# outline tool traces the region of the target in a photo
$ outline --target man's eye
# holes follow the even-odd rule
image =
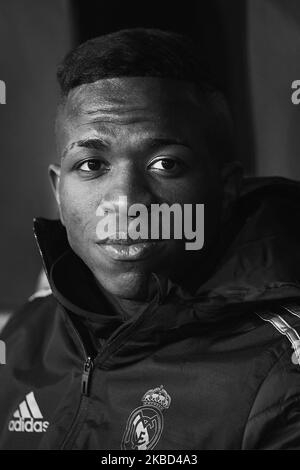
[[[169,172],[167,173],[173,174],[179,172],[181,168],[180,169],[180,165],[175,159],[169,158],[162,158],[158,160],[157,160],[148,166],[152,169],[164,172]]]
[[[90,172],[88,173],[95,172],[106,169],[105,168],[105,167],[101,161],[97,159],[92,159],[88,160],[79,165],[78,168],[79,169],[84,172]]]

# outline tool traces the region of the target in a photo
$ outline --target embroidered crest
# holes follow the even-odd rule
[[[160,439],[163,429],[164,422],[163,419],[163,411],[169,408],[171,402],[171,398],[166,391],[161,384],[161,386],[146,392],[141,400],[143,405],[133,410],[128,419],[122,441],[121,448],[123,450],[149,450],[154,448]]]

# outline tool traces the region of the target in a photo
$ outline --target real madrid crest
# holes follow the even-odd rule
[[[149,450],[154,448],[160,439],[163,429],[163,411],[169,408],[171,402],[171,398],[165,389],[161,386],[146,392],[141,400],[143,405],[133,410],[128,419],[122,441],[121,448],[123,450]]]

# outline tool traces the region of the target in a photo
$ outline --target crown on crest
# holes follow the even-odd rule
[[[161,386],[150,390],[145,393],[142,399],[143,404],[146,405],[151,405],[157,407],[162,410],[164,409],[168,409],[170,405],[171,401],[171,398],[167,392],[163,387],[162,384]]]

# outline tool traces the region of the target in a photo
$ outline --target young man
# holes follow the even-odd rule
[[[63,96],[57,115],[56,130],[60,164],[50,166],[50,175],[60,213],[60,221],[36,220],[34,230],[52,291],[34,296],[12,319],[1,336],[7,346],[7,364],[0,367],[0,444],[2,449],[136,449],[140,450],[211,449],[277,449],[300,448],[300,369],[298,351],[300,318],[299,249],[299,230],[295,224],[300,205],[298,183],[278,178],[243,180],[234,156],[230,116],[223,96],[214,86],[193,44],[176,34],[153,30],[134,29],[118,32],[89,41],[68,55],[57,73]],[[150,218],[159,206],[163,215],[157,219]],[[202,203],[204,207],[204,245],[201,241],[203,228]],[[174,208],[174,217],[167,217],[169,208]],[[192,246],[191,234],[195,235],[197,246]],[[175,236],[179,227],[183,236]],[[170,236],[163,236],[167,227]]]

